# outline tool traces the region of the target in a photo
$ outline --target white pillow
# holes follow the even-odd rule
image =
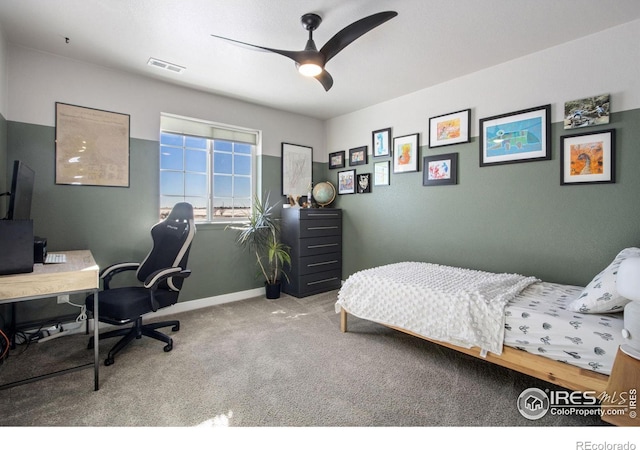
[[[631,257],[640,257],[640,248],[631,247],[625,249],[620,252],[607,268],[594,277],[592,281],[586,286],[581,295],[570,303],[567,308],[571,311],[583,313],[610,313],[622,311],[629,300],[619,295],[616,289],[616,281],[618,268],[624,259]]]

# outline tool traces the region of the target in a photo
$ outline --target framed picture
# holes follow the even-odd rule
[[[457,169],[458,153],[450,153],[434,156],[430,156],[424,157],[423,166],[423,186],[432,186],[457,184]]]
[[[357,175],[357,191],[359,194],[366,193],[371,193],[371,173],[361,173]]]
[[[610,102],[610,95],[603,95],[576,100],[565,102],[564,107],[564,129],[572,129],[605,124],[609,124]]]
[[[480,166],[547,160],[551,159],[551,129],[550,104],[538,107],[481,119],[480,124],[479,142],[480,152]]]
[[[561,136],[561,156],[560,160],[561,174],[561,185],[574,184],[615,183],[615,129],[601,131],[565,136]]]
[[[350,169],[352,170],[347,170],[338,172],[338,194],[342,195],[347,194],[355,194],[355,169]]]
[[[386,161],[374,162],[374,179],[373,183],[377,186],[390,185],[390,161],[388,160]]]
[[[430,118],[429,121],[429,148],[469,142],[470,138],[469,132],[470,126],[470,109],[467,109]]]
[[[373,157],[387,157],[391,156],[391,128],[386,128],[378,130],[372,132],[372,147]]]
[[[363,147],[353,148],[349,150],[349,166],[354,166],[367,164],[367,146],[361,146]]]
[[[413,172],[418,171],[419,157],[419,133],[407,135],[393,138],[393,156],[393,172],[396,173]]]
[[[294,198],[305,195],[309,192],[312,182],[312,148],[305,146],[287,143],[283,142],[281,147],[282,177],[282,196],[291,196]]]
[[[129,187],[130,167],[130,115],[111,112],[56,102],[55,157],[55,184]]]
[[[329,154],[329,169],[345,168],[345,151],[338,151]]]

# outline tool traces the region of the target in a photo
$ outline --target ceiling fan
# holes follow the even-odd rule
[[[255,45],[216,35],[211,36],[255,49],[280,54],[293,60],[301,74],[314,77],[321,83],[327,92],[333,85],[333,78],[324,68],[327,62],[355,40],[371,30],[396,16],[398,12],[392,11],[387,11],[374,14],[361,19],[347,26],[337,33],[318,51],[313,39],[313,31],[317,29],[323,19],[319,15],[312,13],[304,14],[301,18],[302,27],[309,31],[309,37],[304,50],[298,51],[281,50]]]

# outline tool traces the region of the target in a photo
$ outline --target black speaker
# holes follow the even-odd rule
[[[33,220],[0,220],[0,253],[0,275],[23,273],[33,272],[34,258],[34,245],[33,224]]]

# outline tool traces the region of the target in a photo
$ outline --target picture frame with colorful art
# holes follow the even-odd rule
[[[349,149],[349,166],[354,166],[363,165],[367,164],[368,160],[367,155],[367,146],[362,146],[355,148]]]
[[[538,161],[551,159],[551,104],[480,119],[479,124],[479,145],[480,167],[495,165]]]
[[[390,185],[390,160],[374,162],[374,179],[373,184],[376,186],[386,186]]]
[[[387,157],[391,156],[391,128],[386,128],[378,130],[372,132],[372,151],[373,157]]]
[[[393,172],[398,173],[415,172],[419,170],[419,133],[416,133],[393,138]]]
[[[355,194],[355,182],[356,184],[355,176],[356,172],[355,169],[351,169],[338,172],[338,195]]]
[[[561,136],[561,156],[560,160],[561,176],[561,185],[577,185],[601,183],[615,183],[615,129],[609,129],[600,131]]]
[[[458,153],[451,153],[445,154],[424,157],[423,162],[423,186],[454,185],[458,182],[457,172],[458,160]]]
[[[433,117],[429,119],[429,147],[432,148],[457,144],[462,143],[466,143],[470,141],[470,125],[471,109],[466,109],[460,111]]]
[[[343,150],[344,151],[339,151],[330,153],[329,156],[329,169],[345,168],[345,151]]]

